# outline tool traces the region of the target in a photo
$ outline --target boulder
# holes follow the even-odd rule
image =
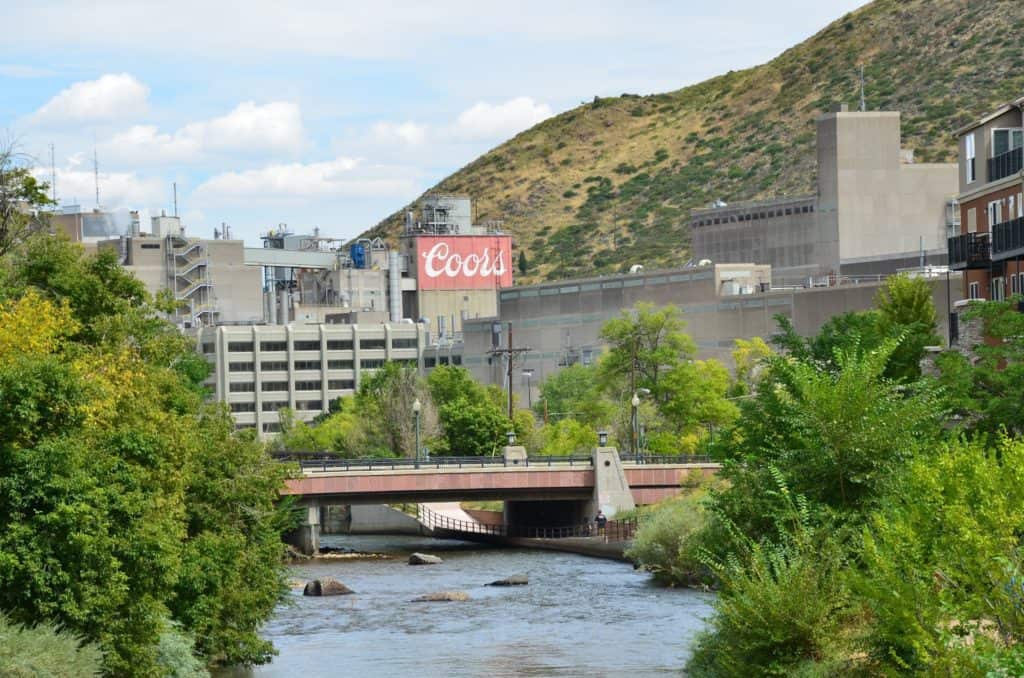
[[[312,580],[306,584],[303,593],[306,596],[324,596],[345,595],[355,593],[341,582],[329,577],[320,579]]]
[[[439,564],[443,562],[443,561],[440,557],[421,553],[414,553],[410,555],[408,563],[411,565],[420,565]]]
[[[529,583],[527,574],[518,574],[492,582],[487,586],[515,586],[526,585]]]
[[[469,594],[461,591],[442,591],[419,596],[411,602],[461,602],[470,600]]]

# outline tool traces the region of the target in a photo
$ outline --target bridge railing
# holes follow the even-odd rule
[[[672,455],[632,454],[627,453],[619,455],[621,463],[638,464],[657,464],[661,465],[690,464],[711,463],[711,458],[707,455],[692,455],[690,454]]]
[[[304,471],[316,472],[341,471],[383,471],[429,469],[493,468],[512,467],[553,467],[557,466],[588,467],[592,465],[591,456],[554,456],[532,457],[521,460],[507,460],[503,457],[474,456],[470,457],[433,457],[418,460],[408,457],[351,459],[319,454],[295,454],[274,454],[279,461],[296,461]]]
[[[420,504],[417,509],[417,516],[420,523],[429,529],[438,529],[470,535],[486,535],[511,538],[561,539],[566,538],[598,537],[603,538],[605,542],[618,542],[632,540],[639,524],[636,518],[619,521],[609,520],[603,528],[589,522],[575,525],[546,527],[540,526],[496,525],[463,520],[440,514]]]

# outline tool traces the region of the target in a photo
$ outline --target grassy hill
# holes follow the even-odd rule
[[[526,250],[530,272],[519,283],[625,270],[634,262],[654,266],[680,265],[688,259],[688,212],[720,198],[729,201],[811,192],[815,184],[814,119],[836,102],[859,103],[859,66],[865,67],[867,109],[903,111],[903,147],[915,149],[918,162],[955,161],[953,129],[1006,101],[1024,95],[1024,3],[1019,0],[878,0],[842,18],[765,65],[728,73],[696,85],[665,94],[600,98],[543,122],[490,151],[428,191],[471,195],[476,204],[478,221],[503,220],[517,247]],[[373,228],[370,234],[393,237],[400,232],[402,209]]]

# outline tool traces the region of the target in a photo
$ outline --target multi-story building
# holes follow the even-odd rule
[[[201,327],[196,333],[197,347],[214,366],[210,384],[214,400],[228,404],[238,428],[254,428],[263,435],[280,431],[279,410],[289,408],[298,420],[309,421],[328,409],[331,400],[355,393],[363,376],[381,367],[390,360],[422,368],[421,358],[424,335],[423,325],[410,323],[389,323],[368,325],[298,324]]]
[[[124,266],[143,282],[153,295],[168,289],[179,303],[179,309],[173,320],[182,328],[214,325],[220,323],[240,323],[263,322],[264,304],[260,267],[246,264],[243,241],[219,239],[210,240],[186,237],[179,218],[163,215],[152,218],[151,233],[141,233],[135,228],[131,234],[100,242],[98,247],[116,249]]]
[[[1020,260],[1024,252],[1024,185],[1022,181],[1024,162],[1024,120],[1022,114],[1023,98],[1007,104],[956,131],[959,145],[959,181],[960,229],[948,241],[950,267],[963,271],[964,296],[970,299],[1000,300],[1009,295],[1024,292],[1024,271]]]
[[[851,112],[843,106],[817,119],[817,192],[813,195],[747,203],[719,204],[708,209],[694,210],[691,220],[694,258],[698,260],[708,259],[716,263],[756,262],[771,265],[776,284],[798,284],[803,280],[842,275],[885,275],[907,267],[945,264],[947,228],[951,224],[948,207],[957,190],[955,164],[914,163],[913,151],[901,148],[901,125],[899,112]]]

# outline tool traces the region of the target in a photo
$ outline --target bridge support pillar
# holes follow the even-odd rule
[[[606,517],[611,518],[617,513],[632,510],[636,507],[617,449],[613,447],[598,447],[593,449],[592,454],[594,473],[594,485],[592,498],[588,505],[587,513],[591,518],[600,510]]]
[[[318,500],[310,499],[302,503],[302,520],[297,528],[285,538],[287,542],[298,549],[302,553],[308,555],[315,555],[320,549],[320,505]]]

